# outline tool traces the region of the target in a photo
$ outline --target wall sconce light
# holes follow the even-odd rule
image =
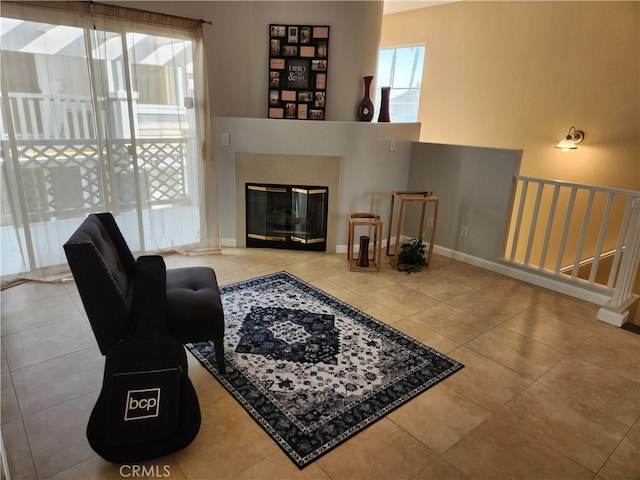
[[[567,135],[554,147],[562,150],[567,151],[577,149],[577,145],[575,144],[582,142],[584,139],[584,131],[576,130],[575,126],[571,126]]]

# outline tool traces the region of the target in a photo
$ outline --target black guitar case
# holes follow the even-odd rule
[[[186,354],[182,343],[170,336],[166,316],[166,280],[164,259],[159,256],[142,256],[137,259],[134,286],[134,326],[132,334],[107,353],[102,389],[90,417],[87,428],[87,437],[93,450],[106,460],[115,463],[135,463],[145,461],[175,452],[189,445],[197,435],[201,420],[198,398],[189,378]]]

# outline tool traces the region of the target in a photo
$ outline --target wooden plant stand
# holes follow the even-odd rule
[[[380,215],[371,213],[354,213],[349,215],[348,234],[348,244],[347,259],[350,271],[369,271],[373,270],[380,271],[381,261],[382,225],[382,220]],[[373,257],[369,263],[369,267],[361,267],[357,265],[357,258],[354,254],[355,231],[356,227],[373,227]]]
[[[401,242],[402,229],[404,220],[404,210],[406,202],[418,202],[422,203],[418,240],[422,241],[423,237],[426,211],[426,207],[428,203],[434,203],[433,221],[429,243],[429,247],[427,259],[427,265],[429,265],[431,258],[434,244],[437,220],[439,201],[438,197],[433,195],[433,192],[427,191],[394,191],[392,193],[388,236],[386,248],[386,254],[393,268],[397,269],[397,258]],[[395,200],[399,200],[399,210],[394,249],[393,253],[390,252],[391,244],[391,235],[393,228],[394,204]]]

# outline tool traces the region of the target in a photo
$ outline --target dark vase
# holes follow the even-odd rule
[[[369,242],[370,238],[367,236],[360,236],[359,257],[358,255],[357,266],[360,267],[369,267],[369,261],[368,254]]]
[[[389,105],[389,101],[390,87],[381,87],[381,104],[380,111],[378,119],[378,122],[390,122]]]
[[[373,103],[370,97],[370,86],[372,81],[374,77],[372,76],[363,76],[364,84],[364,96],[359,105],[357,113],[359,121],[365,122],[369,122],[372,120],[374,113],[374,108]]]

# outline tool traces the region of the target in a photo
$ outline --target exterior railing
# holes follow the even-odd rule
[[[511,227],[505,248],[504,261],[517,266],[604,293],[611,297],[611,308],[619,310],[631,304],[637,298],[632,291],[638,267],[640,224],[640,192],[520,176],[516,180]],[[620,325],[625,322],[612,319],[612,315],[598,315],[601,320]]]
[[[146,138],[137,140],[135,156],[131,154],[129,141],[125,139],[115,139],[108,144],[110,162],[101,162],[95,140],[20,140],[15,142],[14,161],[9,141],[1,141],[0,166],[3,178],[2,225],[12,225],[12,205],[19,203],[23,204],[30,221],[42,221],[54,218],[81,217],[92,211],[105,208],[109,204],[118,209],[126,210],[137,205],[136,184],[143,186],[142,191],[150,194],[141,200],[148,206],[190,203],[187,169],[188,140],[181,138]]]
[[[12,113],[14,119],[13,126],[16,139],[28,140],[35,139],[58,139],[91,138],[95,136],[93,109],[91,97],[78,95],[52,95],[29,93],[21,93],[13,92],[8,96]]]
[[[94,105],[90,96],[64,94],[59,95],[12,92],[7,96],[13,120],[13,135],[18,140],[29,140],[90,139],[96,137]],[[137,102],[138,93],[133,91],[134,128],[137,136],[141,137],[174,136],[180,135],[189,123],[187,111],[183,106],[171,105],[141,104]],[[111,136],[125,136],[130,133],[127,104],[128,97],[101,98],[97,103],[108,102],[109,106],[107,109],[114,118],[103,118],[103,122],[107,124]],[[8,136],[0,115],[0,132],[5,140]]]
[[[134,129],[136,136],[136,152],[131,152],[131,140],[124,138],[130,135],[127,99],[114,94],[112,98],[98,100],[98,105],[94,105],[90,96],[10,92],[2,105],[11,109],[11,128],[3,124],[0,116],[0,154],[2,209],[1,225],[9,225],[24,215],[27,221],[44,221],[54,218],[80,217],[101,208],[128,209],[141,202],[148,206],[189,203],[189,175],[187,171],[187,159],[191,146],[183,131],[189,124],[186,108],[173,105],[137,104],[138,93],[133,92],[134,118]],[[115,139],[109,141],[102,156],[97,143],[96,108],[118,118],[102,118],[103,125]],[[136,192],[136,186],[144,185],[143,192],[148,192],[148,198],[141,198]],[[101,109],[100,104],[105,101],[111,103],[108,109]]]
[[[3,273],[17,273],[63,263],[59,249],[50,249],[47,240],[53,229],[56,235],[65,231],[89,213],[108,210],[124,218],[133,214],[138,226],[138,249],[144,250],[146,244],[165,249],[176,238],[185,245],[198,240],[191,232],[174,231],[171,238],[150,238],[142,226],[150,218],[172,218],[175,225],[188,224],[187,218],[198,208],[199,199],[192,196],[198,181],[198,165],[192,160],[197,157],[193,111],[182,105],[164,103],[156,104],[141,103],[138,92],[111,91],[101,97],[67,94],[6,92],[0,97],[3,113],[0,117],[0,228],[3,246]]]

